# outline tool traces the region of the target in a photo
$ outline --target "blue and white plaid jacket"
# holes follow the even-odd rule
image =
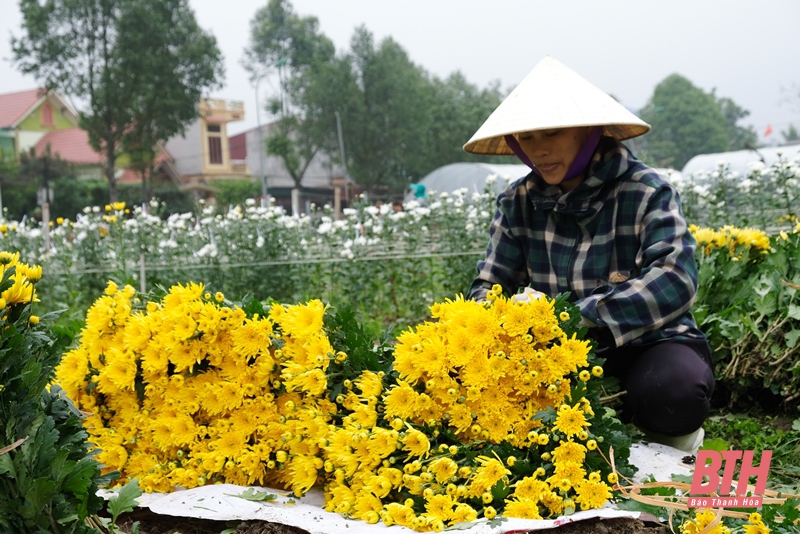
[[[467,296],[482,300],[493,284],[500,284],[507,294],[515,294],[520,287],[529,286],[552,297],[561,292],[571,292],[570,299],[578,305],[585,323],[597,326],[589,331],[602,345],[615,346],[648,344],[667,339],[705,339],[690,312],[697,290],[697,268],[694,256],[696,242],[688,231],[676,190],[652,169],[635,158],[625,146],[612,138],[603,137],[591,162],[591,174],[578,187],[564,195],[557,186],[550,186],[533,173],[513,183],[497,199],[497,211],[490,226],[490,239],[485,260],[478,262],[478,274]]]

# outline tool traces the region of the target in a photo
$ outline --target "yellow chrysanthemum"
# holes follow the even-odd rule
[[[569,438],[577,434],[591,425],[586,419],[585,414],[576,406],[571,406],[565,405],[558,412],[554,428]]]

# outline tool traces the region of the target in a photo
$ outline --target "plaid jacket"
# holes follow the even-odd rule
[[[497,211],[490,226],[490,239],[485,260],[478,262],[478,274],[469,291],[469,298],[482,299],[493,284],[500,284],[507,294],[515,294],[520,287],[529,286],[550,296],[569,291],[571,300],[579,306],[585,324],[591,324],[590,334],[603,345],[614,346],[647,344],[667,339],[704,339],[690,312],[697,290],[697,268],[694,257],[695,241],[687,229],[676,190],[653,170],[635,158],[622,144],[611,138],[603,137],[591,162],[591,175],[572,191],[563,195],[558,187],[549,185],[533,173],[513,183],[497,199]]]

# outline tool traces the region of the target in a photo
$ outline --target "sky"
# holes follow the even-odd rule
[[[543,56],[551,55],[635,111],[646,104],[658,82],[677,72],[705,91],[715,90],[718,96],[731,98],[751,114],[739,124],[753,126],[765,144],[778,144],[790,123],[800,129],[800,0],[567,0],[405,0],[401,2],[382,0],[291,0],[296,14],[318,17],[320,31],[332,40],[340,53],[347,51],[355,28],[363,24],[379,40],[390,37],[405,49],[412,61],[434,76],[443,78],[459,70],[469,82],[483,88],[496,81],[509,90],[519,83]],[[214,34],[226,61],[225,85],[208,96],[245,102],[245,120],[229,124],[229,134],[237,134],[267,120],[266,111],[256,117],[256,89],[240,61],[248,44],[251,18],[268,0],[189,0],[200,26]],[[0,93],[36,88],[36,79],[20,74],[11,61],[10,35],[20,35],[21,18],[17,0],[0,0]],[[260,83],[258,97],[261,104],[276,93],[275,81],[265,80]],[[774,133],[762,137],[769,125]]]

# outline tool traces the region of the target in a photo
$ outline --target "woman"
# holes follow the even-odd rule
[[[493,113],[464,147],[467,152],[483,154],[515,154],[533,170],[528,176],[517,181],[498,197],[486,258],[478,263],[478,274],[469,291],[470,298],[482,300],[493,284],[500,284],[508,294],[523,293],[514,298],[525,300],[569,291],[605,362],[606,373],[619,377],[626,393],[621,417],[642,429],[649,439],[688,451],[696,451],[703,439],[702,424],[708,414],[714,379],[709,345],[689,312],[697,290],[697,270],[694,258],[695,242],[682,215],[677,191],[656,172],[642,163],[620,141],[646,133],[651,128],[612,98],[557,61],[550,57],[543,59]]]

